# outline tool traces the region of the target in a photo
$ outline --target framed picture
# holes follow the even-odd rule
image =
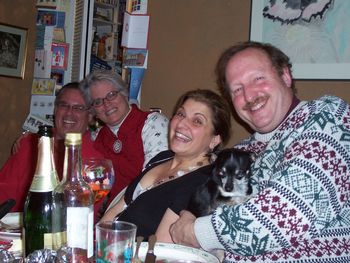
[[[0,23],[0,75],[11,77],[24,78],[25,65],[27,48],[27,29],[22,28],[8,25]]]
[[[52,69],[61,69],[66,70],[67,68],[67,63],[69,47],[69,44],[65,43],[52,43],[52,49],[51,47],[52,52],[52,56],[51,65]]]
[[[347,12],[350,10],[350,1],[337,1],[333,0],[317,1],[301,1],[296,5],[292,5],[291,0],[281,1],[257,0],[252,0],[251,7],[250,40],[270,43],[284,51],[290,58],[292,62],[293,75],[295,79],[340,79],[338,80],[350,79],[350,17]]]

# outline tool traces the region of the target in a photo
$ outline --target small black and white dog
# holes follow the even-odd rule
[[[200,186],[190,200],[187,210],[189,211],[197,217],[208,215],[217,207],[221,204],[227,204],[232,205],[241,203],[248,199],[252,192],[250,167],[253,161],[252,155],[251,153],[236,149],[224,149],[218,153],[211,176],[206,183]]]

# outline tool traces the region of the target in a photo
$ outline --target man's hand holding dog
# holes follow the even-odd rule
[[[176,222],[171,225],[170,230],[170,234],[173,241],[173,242],[178,244],[200,248],[200,245],[197,240],[194,231],[194,223],[196,219],[196,217],[191,213],[185,210],[184,210],[180,212],[180,217]]]

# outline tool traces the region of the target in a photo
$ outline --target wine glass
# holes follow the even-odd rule
[[[108,194],[112,187],[114,183],[115,177],[113,166],[111,160],[107,159],[91,158],[83,159],[82,164],[82,172],[84,180],[88,183],[94,193],[95,199],[95,203],[104,198]]]

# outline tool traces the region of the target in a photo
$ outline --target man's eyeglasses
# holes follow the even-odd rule
[[[115,99],[118,96],[119,92],[120,91],[112,91],[108,93],[105,97],[106,98],[98,98],[92,101],[91,105],[96,108],[100,107],[104,104],[105,100],[107,101],[111,101]]]
[[[80,113],[84,112],[89,109],[86,106],[77,104],[73,105],[68,104],[64,102],[57,102],[56,104],[56,108],[57,107],[64,110],[68,110],[72,109],[73,112]]]

